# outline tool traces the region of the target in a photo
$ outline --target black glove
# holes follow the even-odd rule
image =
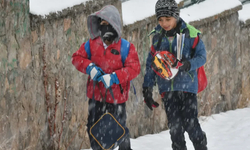
[[[158,103],[154,101],[152,97],[152,93],[153,89],[148,87],[143,87],[143,93],[144,101],[149,108],[149,109],[153,110],[152,106],[153,107],[157,107],[160,105]]]
[[[182,60],[181,62],[182,64],[183,65],[179,67],[179,70],[188,72],[190,70],[191,66],[190,62],[187,60]]]

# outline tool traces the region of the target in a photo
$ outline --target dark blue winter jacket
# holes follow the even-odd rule
[[[199,31],[192,26],[186,23],[181,19],[179,20],[182,22],[181,29],[181,33],[185,33],[186,37],[185,38],[182,58],[184,58],[190,62],[191,66],[190,71],[187,72],[183,71],[179,71],[177,75],[171,80],[167,80],[162,78],[159,76],[152,70],[151,65],[153,56],[149,53],[148,56],[146,64],[146,73],[144,77],[144,80],[143,87],[149,87],[153,88],[153,87],[157,81],[160,94],[164,92],[173,91],[182,91],[194,93],[196,94],[198,90],[198,85],[197,72],[196,70],[200,67],[205,64],[206,60],[206,52],[205,47],[201,39],[199,39],[199,43],[197,44],[195,53],[192,59],[191,56],[191,48],[192,48],[195,37],[200,34],[200,31]],[[166,50],[172,53],[176,56],[177,56],[176,47],[177,41],[175,36],[173,42],[172,40],[172,44],[165,35],[162,39],[162,42],[159,51],[166,51]],[[152,33],[154,33],[154,38],[153,36],[152,42],[154,49],[157,51],[156,49],[159,37],[163,29],[162,29],[160,25],[158,25]]]

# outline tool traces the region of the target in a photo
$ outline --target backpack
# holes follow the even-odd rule
[[[121,51],[120,49],[121,53],[121,57],[123,65],[124,66],[125,61],[128,55],[130,48],[130,43],[126,40],[122,38],[121,39]],[[86,51],[88,55],[88,59],[92,58],[91,57],[90,49],[90,45],[89,40],[85,43],[84,48],[85,46],[85,51]],[[132,84],[134,92],[134,95],[136,96],[136,100],[138,103],[138,99],[136,94],[136,90],[134,85],[131,79],[130,83]],[[123,89],[121,87],[121,86],[120,84],[121,91],[122,93]]]
[[[201,66],[201,67],[197,69],[198,86],[198,93],[202,91],[206,88],[207,84],[207,79],[205,71],[204,66]],[[192,59],[195,53],[196,47],[199,41],[199,36],[197,36],[194,41],[191,52],[191,57]]]
[[[103,150],[107,150],[114,149],[122,143],[129,135],[129,131],[125,124],[121,124],[117,118],[116,115],[106,112],[97,120],[91,128],[90,127],[89,133],[92,137],[98,144]]]

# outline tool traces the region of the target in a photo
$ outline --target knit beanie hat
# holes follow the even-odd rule
[[[177,20],[179,19],[179,15],[180,11],[179,11],[177,3],[176,4],[175,0],[158,0],[156,3],[155,7],[155,11],[157,19],[157,21],[160,17],[164,16],[165,17],[173,17],[177,19]]]

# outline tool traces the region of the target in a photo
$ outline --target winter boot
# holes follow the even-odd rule
[[[130,141],[130,137],[129,134],[128,134],[122,143],[119,145],[119,149],[117,150],[132,150],[131,147]]]
[[[194,144],[193,143],[195,150],[207,150],[207,140],[205,132],[203,132],[204,137],[202,141],[200,142],[202,143],[196,144],[198,143]]]

